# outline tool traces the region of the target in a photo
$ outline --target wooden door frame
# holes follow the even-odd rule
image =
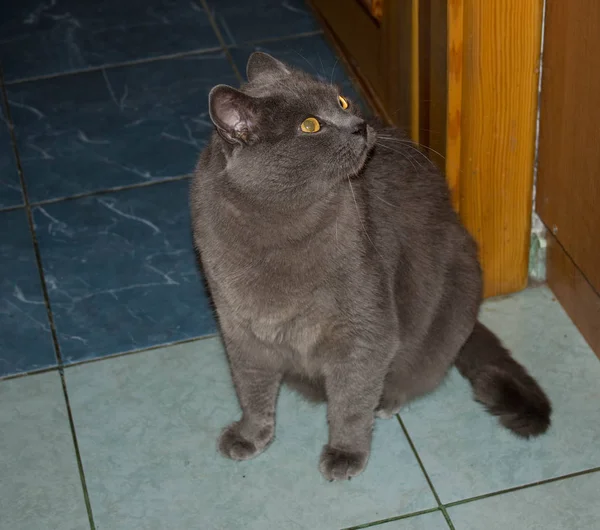
[[[528,280],[539,69],[543,0],[448,0],[440,7],[441,0],[384,0],[381,22],[371,21],[359,2],[347,0],[310,0],[326,31],[360,82],[369,101],[383,118],[410,131],[413,139],[442,155],[430,157],[445,169],[454,205],[464,224],[478,242],[484,278],[484,293],[486,297],[512,293],[527,287]],[[366,30],[361,34],[352,26],[352,9]],[[431,134],[444,131],[436,141]],[[447,78],[440,80],[441,71]]]
[[[508,294],[526,288],[528,281],[528,274],[538,102],[538,82],[541,46],[543,0],[448,0],[448,101],[446,167],[450,188],[454,190],[453,200],[465,225],[478,242],[484,275],[484,296]]]
[[[569,2],[558,0],[546,0],[544,60],[540,115],[539,154],[536,205],[537,214],[548,229],[547,262],[547,277],[549,285],[566,311],[596,354],[600,357],[600,247],[597,233],[600,226],[600,211],[597,204],[600,193],[600,182],[597,174],[600,161],[597,145],[599,111],[597,103],[600,86],[599,61],[596,53],[600,18],[600,6],[596,0]]]

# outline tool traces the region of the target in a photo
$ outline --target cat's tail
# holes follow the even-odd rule
[[[475,399],[484,405],[489,412],[497,417],[503,425],[518,435],[526,438],[542,434],[549,428],[552,408],[549,399],[539,385],[519,363],[513,359],[510,353],[495,335],[481,323],[477,322],[472,333],[463,346],[456,361],[456,365],[460,373],[469,380],[473,388]]]

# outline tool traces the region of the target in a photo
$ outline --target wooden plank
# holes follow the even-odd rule
[[[412,0],[411,5],[411,78],[411,119],[410,134],[412,141],[418,144],[421,142],[420,135],[420,109],[421,103],[420,80],[421,66],[419,58],[419,43],[420,29],[419,0]]]
[[[355,0],[308,0],[325,31],[326,35],[358,80],[369,103],[384,120],[407,130],[411,128],[411,97],[412,9],[411,0],[389,0],[382,3],[383,12],[380,25],[370,15],[369,10],[364,8],[364,4]]]
[[[547,272],[548,283],[559,301],[595,353],[600,359],[600,295],[589,282],[554,236],[549,236]]]
[[[406,130],[410,130],[412,119],[412,91],[411,87],[412,71],[412,4],[410,0],[387,0],[383,6],[383,15],[381,25],[382,33],[382,63],[386,78],[385,105],[393,124]]]
[[[455,209],[459,212],[460,204],[459,187],[460,183],[462,102],[462,97],[464,21],[464,9],[463,0],[447,0],[447,113],[445,147],[445,166],[446,176],[452,196],[452,201]]]
[[[311,4],[330,28],[338,42],[342,43],[347,53],[346,56],[361,73],[361,78],[368,80],[371,87],[378,98],[385,102],[387,90],[387,76],[383,67],[382,34],[380,26],[370,15],[360,2],[343,0],[311,0]]]
[[[544,223],[550,228],[566,251],[596,290],[600,292],[600,174],[600,151],[598,144],[600,133],[600,107],[598,100],[600,93],[600,4],[597,0],[580,0],[574,3],[561,0],[548,0],[547,7],[540,127],[539,165],[536,201],[536,208]]]
[[[358,84],[360,94],[371,109],[379,116],[388,123],[392,122],[391,118],[388,114],[383,100],[377,93],[375,89],[363,72],[358,67],[355,60],[353,61],[350,53],[334,32],[332,28],[317,7],[321,0],[308,0],[309,4],[312,9],[315,16],[323,29],[325,36],[332,46],[343,67]]]
[[[429,14],[429,29],[427,37],[429,42],[429,55],[427,93],[422,92],[422,97],[426,98],[425,102],[428,108],[428,121],[422,123],[421,135],[426,134],[429,156],[437,165],[440,169],[445,170],[446,142],[447,131],[449,90],[448,83],[448,51],[449,47],[448,38],[448,26],[447,1],[428,0]],[[422,27],[426,26],[424,21]]]
[[[539,60],[542,6],[540,0],[464,0],[464,44],[463,55],[460,174],[460,214],[464,223],[479,243],[484,279],[484,296],[492,296],[510,293],[525,288],[528,277],[528,254],[530,235],[536,112],[537,108],[537,69]]]
[[[374,19],[375,19],[379,22],[381,21],[383,14],[383,0],[358,0]]]

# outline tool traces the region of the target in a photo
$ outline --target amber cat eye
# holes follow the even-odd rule
[[[301,125],[301,130],[306,133],[315,133],[319,131],[321,127],[320,123],[317,119],[313,117],[309,117],[304,120]]]
[[[338,96],[338,101],[342,109],[346,110],[349,106],[349,102],[343,97],[342,96]]]

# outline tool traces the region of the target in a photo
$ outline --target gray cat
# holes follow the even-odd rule
[[[210,115],[216,129],[197,166],[191,192],[194,238],[216,309],[242,413],[241,419],[224,429],[219,441],[220,453],[235,460],[249,459],[264,451],[274,437],[276,400],[283,381],[313,400],[327,400],[329,437],[320,457],[320,472],[329,480],[349,479],[363,471],[369,456],[375,415],[388,418],[396,414],[405,403],[436,388],[453,365],[471,382],[475,398],[519,437],[543,434],[550,425],[551,403],[536,382],[477,318],[482,295],[481,275],[475,244],[452,209],[445,179],[399,130],[364,121],[358,109],[334,88],[263,53],[252,54],[247,65],[248,82],[239,90],[219,84],[209,95]]]

